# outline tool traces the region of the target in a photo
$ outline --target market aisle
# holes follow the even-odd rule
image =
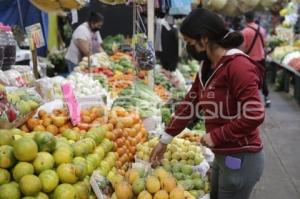
[[[256,187],[253,194],[252,199],[300,199],[300,149],[300,108],[292,98],[282,93],[271,92],[272,108],[267,111],[267,116],[264,124],[262,127],[262,135],[265,147],[264,149],[266,157],[266,163],[263,177]]]

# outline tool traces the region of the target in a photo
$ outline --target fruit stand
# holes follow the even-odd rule
[[[186,92],[185,88],[177,89],[170,84],[166,76],[160,75],[156,81],[155,90],[150,89],[147,84],[147,71],[140,70],[136,71],[132,53],[116,52],[110,54],[102,53],[91,56],[92,67],[88,68],[87,58],[84,58],[74,72],[65,78],[61,77],[34,79],[32,73],[30,78],[21,75],[23,84],[17,84],[12,80],[1,81],[1,93],[4,97],[1,103],[6,111],[1,120],[10,126],[1,125],[0,136],[0,198],[18,198],[25,197],[48,198],[108,198],[119,199],[140,198],[201,198],[209,192],[209,182],[205,172],[198,171],[197,166],[206,161],[205,156],[206,150],[199,144],[203,127],[203,123],[185,131],[170,146],[160,167],[153,169],[149,163],[149,157],[152,150],[158,141],[159,133],[172,114],[170,103],[180,100]],[[65,95],[61,87],[67,83],[70,84],[80,108],[80,122],[76,124],[72,123],[70,107],[66,106]],[[182,71],[189,80],[196,76],[195,63],[183,63]],[[14,73],[14,69],[2,73]],[[155,115],[155,125],[151,124]]]
[[[170,143],[160,165],[154,169],[150,163],[151,153],[174,111],[172,105],[182,100],[189,89],[199,69],[198,61],[185,60],[181,62],[176,73],[184,78],[183,85],[179,86],[172,80],[173,74],[168,73],[152,60],[148,63],[144,60],[138,60],[133,48],[138,44],[143,47],[147,44],[134,37],[130,41],[121,35],[105,37],[103,45],[105,51],[83,58],[73,72],[66,77],[59,76],[36,79],[30,68],[14,66],[10,69],[5,71],[0,70],[0,199],[36,198],[41,199],[151,199],[209,199],[210,181],[208,174],[214,155],[208,148],[201,145],[201,138],[205,132],[204,121],[200,120],[192,124]],[[283,90],[289,91],[291,79],[294,79],[294,95],[300,104],[300,50],[299,45],[292,46],[285,41],[273,39],[274,50],[269,59],[272,66],[273,80],[277,81],[279,71],[283,69]],[[204,1],[204,7],[232,16],[260,7],[270,7],[276,0],[249,1],[241,0]],[[46,11],[57,11],[63,9],[78,8],[85,5],[87,1],[55,1],[51,4],[36,0],[32,0],[33,4]],[[148,85],[153,81],[148,75],[148,69],[153,69],[154,84],[153,89]],[[113,5],[128,2],[126,1],[101,1]],[[145,64],[144,68],[139,66],[138,61]],[[285,25],[293,22],[286,20]],[[146,1],[137,1],[142,4]]]
[[[299,105],[300,103],[300,67],[299,63],[300,57],[299,50],[300,52],[299,40],[295,39],[297,37],[294,32],[294,25],[295,27],[297,17],[294,15],[297,15],[297,3],[291,2],[284,8],[280,12],[281,16],[285,19],[276,29],[278,35],[269,37],[268,43],[269,47],[272,51],[268,58],[268,63],[270,71],[270,79],[273,84],[275,84],[275,89],[278,91],[284,91],[292,95],[296,100]]]

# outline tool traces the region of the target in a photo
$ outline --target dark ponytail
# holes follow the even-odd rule
[[[240,32],[235,31],[233,32],[229,32],[222,38],[220,42],[217,42],[220,46],[226,49],[228,49],[237,48],[241,46],[244,41],[244,37],[243,36]]]

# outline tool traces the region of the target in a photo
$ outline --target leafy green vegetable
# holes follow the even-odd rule
[[[131,60],[130,60],[126,58],[121,58],[120,60],[114,61],[111,62],[110,67],[113,70],[117,70],[122,72],[126,72],[130,69],[133,69],[134,67],[134,66]]]
[[[164,87],[165,89],[169,91],[170,90],[172,86],[170,82],[164,74],[160,73],[159,73],[155,75],[155,83],[156,85],[160,85]]]
[[[150,117],[151,116],[156,115],[159,111],[159,107],[161,103],[161,99],[146,85],[141,81],[137,81],[132,87],[129,87],[120,92],[119,96],[114,102],[113,106],[120,106],[127,109],[133,108],[137,108],[138,111],[142,118]]]
[[[133,68],[133,63],[131,62],[132,61],[125,58],[123,58],[119,60],[118,64],[122,65],[123,67],[128,69]]]
[[[173,88],[169,91],[171,91],[171,95],[173,100],[176,102],[181,101],[183,100],[187,92],[186,90],[178,88]]]
[[[124,43],[125,39],[123,35],[119,34],[115,36],[107,36],[103,41],[103,47],[105,51],[109,54],[112,54],[113,52],[113,47],[116,46],[118,47],[119,46]]]
[[[104,88],[108,89],[108,80],[106,76],[104,75],[98,75],[92,78],[96,79],[95,80],[99,81],[99,82],[102,86]]]
[[[171,109],[167,107],[162,107],[161,110],[161,114],[163,123],[167,124],[171,121],[171,117],[172,113],[171,114]]]
[[[179,69],[180,71],[186,79],[190,79],[190,77],[194,76],[199,70],[199,63],[195,60],[191,60],[193,61],[189,61],[186,63],[182,63],[179,65]]]

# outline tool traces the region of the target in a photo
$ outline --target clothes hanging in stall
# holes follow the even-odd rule
[[[161,11],[159,12],[166,13],[166,15],[169,11],[171,7],[171,0],[155,0],[155,9]]]
[[[192,4],[192,0],[171,0],[171,6],[169,12],[170,15],[188,15],[191,11]]]
[[[179,58],[178,53],[178,32],[176,28],[176,27],[169,25],[165,18],[161,18],[163,19],[156,19],[156,24],[155,47],[156,53],[163,67],[167,70],[171,71],[175,71],[176,70]]]

